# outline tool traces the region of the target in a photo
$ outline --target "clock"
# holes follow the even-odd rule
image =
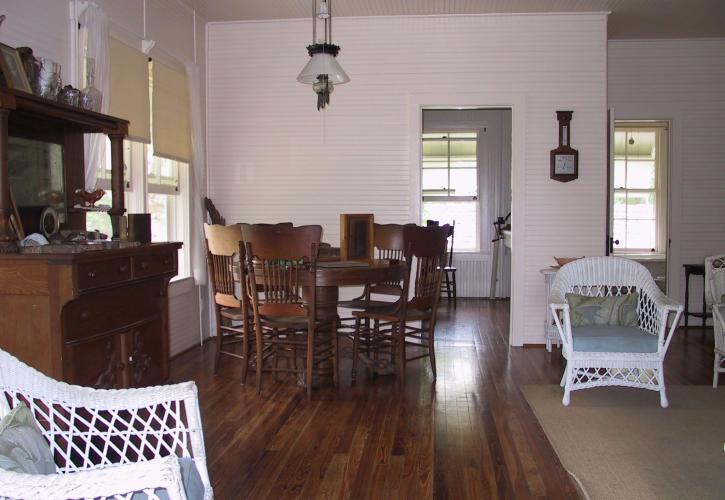
[[[568,182],[578,178],[578,151],[570,147],[570,123],[573,115],[573,111],[557,111],[557,118],[559,122],[559,146],[550,152],[550,178],[562,182]]]

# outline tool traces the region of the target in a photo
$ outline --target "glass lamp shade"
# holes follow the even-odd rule
[[[350,78],[341,67],[332,54],[328,53],[315,53],[310,59],[297,78],[298,82],[306,84],[314,84],[318,79],[318,75],[328,75],[328,80],[334,84],[341,84],[349,82]]]

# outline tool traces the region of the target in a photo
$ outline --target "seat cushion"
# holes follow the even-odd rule
[[[7,414],[0,422],[0,468],[10,471],[31,474],[51,474],[56,473],[56,468],[50,448],[30,410],[24,403],[20,403]]]
[[[611,325],[588,325],[584,326],[572,327],[573,350],[579,352],[604,352],[627,353],[655,353],[658,349],[658,337],[645,332],[636,327],[630,327]]]
[[[179,462],[184,490],[186,494],[187,500],[203,500],[205,489],[199,473],[192,458],[184,457],[186,458],[179,458]],[[131,500],[146,500],[150,497],[143,492],[139,492],[132,495]],[[168,500],[169,498],[167,491],[159,488],[155,493],[161,500]]]
[[[570,293],[566,293],[566,299],[570,309],[571,323],[573,327],[592,325],[610,325],[636,327],[638,323],[637,308],[639,293],[633,293],[617,296],[594,297]]]

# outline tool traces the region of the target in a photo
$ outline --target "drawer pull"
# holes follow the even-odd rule
[[[96,277],[96,272],[93,270],[89,271],[87,273],[88,278],[93,279]]]
[[[171,260],[170,258],[166,258],[163,262],[164,265],[169,265],[171,264]]]
[[[128,268],[128,266],[124,264],[124,265],[119,266],[118,271],[119,269],[119,273],[123,273],[127,272]]]
[[[142,261],[140,265],[141,269],[144,270],[148,269],[149,265],[147,261]]]
[[[89,319],[90,317],[90,312],[88,311],[82,311],[80,315],[80,319],[85,320]]]

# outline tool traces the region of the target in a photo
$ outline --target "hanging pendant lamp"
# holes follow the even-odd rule
[[[332,43],[331,30],[332,19],[331,12],[331,0],[321,0],[318,9],[317,0],[313,0],[313,43],[307,47],[310,59],[296,79],[302,84],[312,84],[312,89],[318,95],[317,106],[318,110],[324,109],[330,102],[330,94],[334,91],[334,84],[343,84],[349,82],[350,78],[336,60],[340,47]],[[317,40],[317,25],[319,21],[322,25],[324,36],[323,40]]]

